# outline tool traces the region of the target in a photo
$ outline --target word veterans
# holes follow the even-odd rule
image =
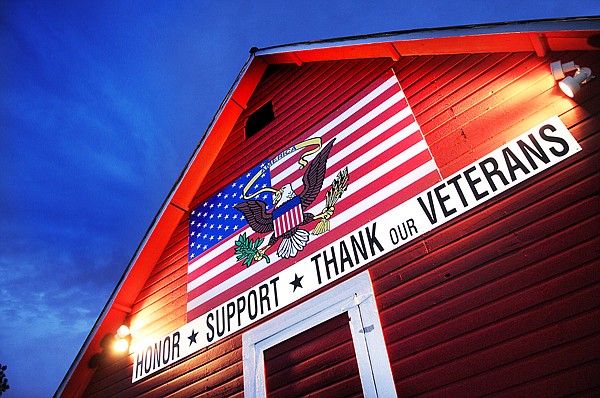
[[[545,124],[529,134],[523,135],[495,151],[476,163],[469,166],[443,181],[417,198],[421,209],[432,226],[442,223],[493,197],[543,170],[575,152],[581,149],[568,133],[564,134],[565,127],[559,122]]]

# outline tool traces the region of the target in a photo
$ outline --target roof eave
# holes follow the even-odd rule
[[[366,45],[375,45],[385,43],[419,41],[430,39],[438,40],[448,38],[452,39],[477,36],[512,34],[518,33],[523,34],[532,34],[550,32],[573,32],[600,31],[600,16],[585,17],[508,22],[459,26],[425,29],[416,29],[381,33],[302,42],[258,48],[255,52],[256,56],[266,57],[279,54],[331,49]]]

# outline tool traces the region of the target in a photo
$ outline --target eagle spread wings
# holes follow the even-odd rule
[[[335,139],[333,139],[320,151],[310,163],[303,176],[303,182],[304,188],[299,196],[303,213],[311,205],[318,195],[321,190],[325,176],[327,160]],[[266,211],[266,203],[259,200],[249,200],[233,206],[244,215],[249,225],[255,232],[262,233],[275,232],[273,214]],[[282,197],[275,204],[275,208],[279,207],[291,199],[297,196],[289,184],[279,190],[276,196]],[[309,213],[304,213],[304,220],[301,225],[308,223],[314,219],[313,215]],[[275,241],[269,243],[274,244],[277,237],[272,237]],[[292,230],[283,235],[294,231]],[[288,196],[284,196],[286,192]]]

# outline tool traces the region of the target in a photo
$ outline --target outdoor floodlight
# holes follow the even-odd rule
[[[124,338],[129,335],[130,335],[130,330],[126,325],[122,325],[118,328],[117,333],[118,337],[123,338]]]
[[[125,325],[121,325],[118,329],[115,335],[115,342],[113,347],[115,351],[120,352],[124,352],[128,350],[130,341],[130,329]]]
[[[594,76],[589,68],[585,67],[580,67],[572,61],[563,64],[561,61],[555,61],[550,64],[551,71],[554,78],[558,83],[560,88],[565,94],[571,98],[579,91],[582,85],[590,81]],[[568,76],[565,74],[573,71],[576,71],[573,76]]]
[[[580,90],[582,84],[586,83],[593,78],[591,70],[587,67],[583,67],[576,72],[574,76],[567,76],[563,80],[559,82],[559,86],[564,93],[569,97],[573,98],[576,93]]]

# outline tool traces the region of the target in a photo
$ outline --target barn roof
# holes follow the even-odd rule
[[[107,303],[58,389],[55,396],[81,396],[94,372],[88,365],[93,355],[101,350],[101,339],[108,334],[113,334],[126,317],[176,227],[188,211],[195,194],[203,182],[220,149],[258,84],[268,65],[277,64],[301,64],[309,62],[351,59],[386,58],[397,60],[403,56],[503,52],[534,52],[542,58],[549,52],[572,50],[600,50],[600,17],[583,17],[578,18],[543,20],[390,32],[384,33],[296,43],[262,48],[251,48],[250,55],[195,149],[192,155],[157,214]]]

